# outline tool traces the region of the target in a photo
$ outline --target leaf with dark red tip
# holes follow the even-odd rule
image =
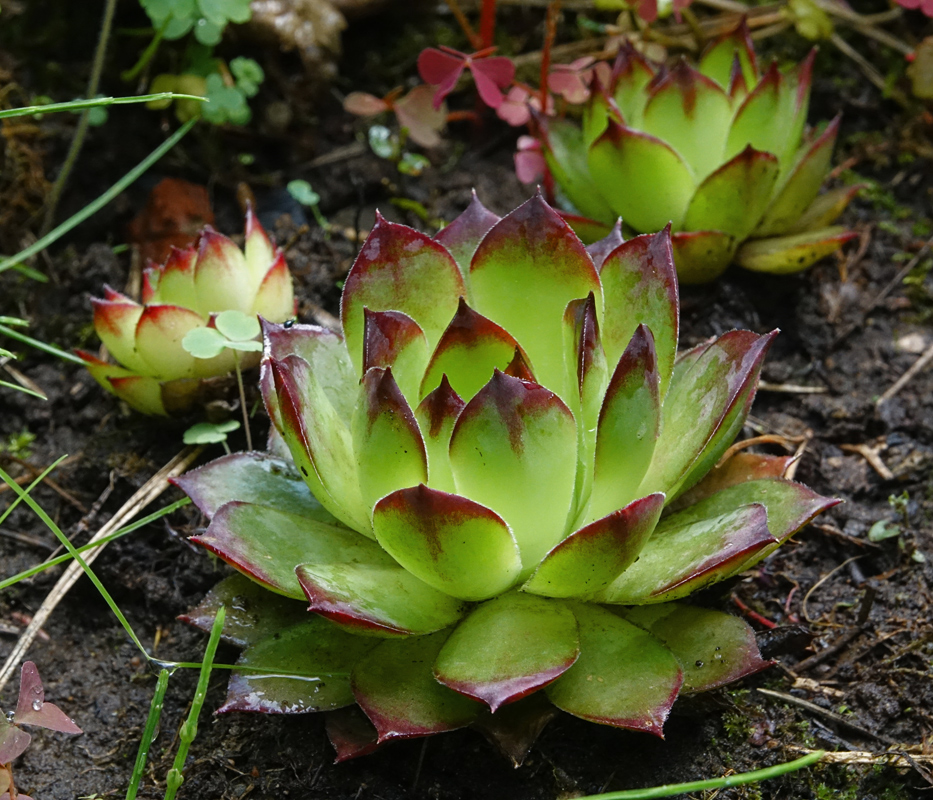
[[[721,490],[747,481],[768,478],[782,478],[792,463],[797,460],[795,456],[776,456],[739,451],[734,453],[723,463],[717,464],[700,482],[680,495],[674,503],[669,504],[668,509],[672,511],[681,509],[705,499]]]
[[[677,274],[675,270],[669,228],[659,233],[634,237],[613,250],[604,260],[600,272],[605,297],[606,311],[601,329],[601,338],[610,370],[615,370],[622,353],[626,350],[637,327],[641,324],[647,325],[653,335],[660,379],[660,397],[664,397],[668,388],[677,346],[679,327],[679,300]]]
[[[350,673],[356,662],[377,645],[378,640],[346,633],[322,618],[308,615],[307,619],[283,630],[278,631],[246,647],[237,660],[236,666],[245,669],[232,671],[228,684],[226,701],[217,713],[240,711],[280,714],[297,714],[331,710],[353,704],[354,698],[350,684]]]
[[[213,552],[244,574],[275,592],[296,598],[303,598],[304,594],[294,573],[295,567],[308,559],[335,560],[342,554],[358,554],[361,558],[372,552],[383,553],[377,544],[353,531],[271,508],[240,502],[229,502],[219,509],[205,532],[189,539]]]
[[[664,502],[663,494],[655,494],[634,501],[625,507],[576,531],[551,550],[538,566],[534,574],[522,587],[522,591],[552,597],[585,599],[608,586],[634,562],[656,527]]]
[[[200,375],[199,361],[184,348],[183,339],[188,332],[205,325],[205,320],[192,310],[178,306],[160,305],[151,305],[144,308],[136,327],[135,338],[136,351],[147,366],[142,373],[166,380]]]
[[[616,611],[625,619],[649,631],[669,648],[683,669],[684,681],[682,691],[690,693],[714,689],[765,669],[775,663],[761,659],[754,632],[743,620],[725,613],[676,603],[632,607]]]
[[[192,247],[181,249],[173,246],[170,250],[169,257],[161,268],[161,275],[158,282],[157,293],[152,302],[175,305],[179,305],[192,308],[197,305],[197,296],[194,284],[194,272],[197,259],[197,251]]]
[[[503,371],[507,375],[518,378],[524,381],[535,383],[537,382],[525,355],[517,344],[512,359]]]
[[[278,418],[281,433],[292,455],[293,461],[314,495],[328,511],[348,526],[367,535],[371,535],[370,506],[363,502],[354,459],[354,447],[347,421],[340,418],[320,382],[328,379],[328,375],[321,375],[299,356],[291,355],[279,361],[266,358],[264,365],[271,386],[266,398],[273,398],[270,409]]]
[[[684,222],[684,228],[691,231],[706,230],[717,230],[742,241],[755,229],[769,205],[779,172],[778,160],[774,155],[747,148],[708,175],[697,189],[688,209]]]
[[[471,260],[479,244],[491,228],[500,220],[499,216],[490,211],[480,202],[474,188],[468,208],[434,236],[434,240],[444,245],[454,258],[464,276],[468,276]]]
[[[155,378],[146,376],[110,374],[107,379],[114,394],[126,402],[129,406],[146,414],[159,415],[167,415],[167,408],[164,400],[162,384]]]
[[[748,86],[753,86],[759,79],[757,60],[747,21],[743,18],[737,27],[712,42],[704,52],[699,62],[699,71],[716,82],[725,89],[729,87],[734,62],[738,59],[741,77]]]
[[[639,487],[652,462],[660,429],[661,409],[657,360],[651,330],[640,324],[619,361],[605,394],[597,426],[592,488],[585,514],[585,521],[596,520],[625,506],[639,496]]]
[[[424,332],[430,349],[434,347],[456,310],[461,296],[467,295],[463,278],[453,258],[444,246],[425,235],[405,226],[388,222],[377,214],[377,221],[347,276],[341,300],[341,318],[349,352],[358,374],[362,375],[364,308],[374,311],[399,311],[412,318]]]
[[[265,278],[272,264],[278,261],[282,254],[270,239],[260,222],[253,208],[252,203],[247,203],[245,218],[244,245],[244,255],[246,266],[250,273],[254,282],[258,284]]]
[[[603,264],[606,258],[624,242],[621,231],[622,222],[620,218],[613,226],[611,230],[605,237],[598,240],[587,246],[586,248],[592,259],[597,270],[601,272]]]
[[[674,656],[660,641],[640,628],[597,606],[575,602],[572,607],[579,626],[580,656],[575,665],[545,690],[549,699],[559,708],[573,715],[590,721],[622,728],[648,732],[661,737],[664,723],[683,682],[683,673]]]
[[[194,287],[197,297],[197,305],[193,306],[202,316],[229,309],[235,309],[249,314],[259,278],[254,283],[247,267],[244,254],[231,239],[218,233],[208,226],[200,234],[197,257],[194,273]]]
[[[856,232],[847,230],[839,225],[819,230],[797,234],[760,239],[747,240],[737,251],[735,259],[737,263],[749,270],[774,274],[792,274],[803,270],[836,251],[845,244],[858,236]]]
[[[644,108],[648,96],[646,90],[647,86],[656,77],[656,70],[649,61],[627,41],[620,49],[619,54],[613,67],[611,86],[613,99],[626,124],[633,127],[641,125]]]
[[[637,561],[608,588],[596,594],[595,601],[623,605],[632,605],[677,600],[728,576],[777,541],[768,529],[766,507],[758,502],[737,508],[732,504],[727,511],[697,519],[683,517],[684,511],[663,519],[641,552]]]
[[[224,607],[226,611],[222,633],[222,640],[240,647],[245,647],[308,618],[307,603],[271,592],[239,572],[222,580],[213,587],[198,605],[185,614],[180,615],[176,618],[209,634],[220,607]]]
[[[536,384],[530,384],[497,371],[487,385],[463,409],[454,427],[449,452],[457,492],[496,511],[510,527],[520,548],[526,575],[540,558],[564,537],[574,489],[577,439],[576,425],[570,410],[554,393]]]
[[[422,434],[428,459],[428,485],[433,489],[454,493],[455,486],[448,453],[450,438],[456,421],[465,405],[464,401],[455,393],[444,375],[437,389],[427,395],[415,411],[415,416]]]
[[[430,489],[423,485],[397,491],[385,497],[376,504],[373,517],[373,528],[378,542],[400,565],[424,582],[445,593],[464,600],[483,600],[501,593],[513,585],[521,570],[522,564],[517,544],[505,522],[491,510],[464,497]]]
[[[488,712],[482,714],[471,726],[478,730],[508,758],[516,768],[521,766],[535,742],[548,723],[558,714],[558,710],[549,702],[543,692],[536,692],[527,697],[498,709],[495,715]]]
[[[371,510],[379,499],[398,489],[417,485],[428,481],[427,452],[414,415],[394,379],[391,368],[371,368],[365,375],[362,382],[360,400],[351,425],[356,471],[363,504],[367,510]]]
[[[588,153],[589,170],[598,190],[608,203],[614,217],[621,217],[625,223],[640,232],[658,231],[670,222],[676,227],[680,226],[696,187],[696,180],[690,168],[680,154],[664,141],[647,133],[620,125],[611,120],[607,129],[591,146]]]
[[[512,592],[480,605],[455,628],[440,651],[434,665],[434,676],[444,685],[462,694],[486,703],[494,713],[500,706],[519,699],[551,683],[571,667],[580,653],[576,619],[564,603],[518,592]]]
[[[92,298],[91,303],[93,310],[93,324],[96,332],[114,359],[127,368],[136,371],[147,371],[148,364],[136,350],[136,328],[144,309],[141,305],[131,301],[111,300],[103,300]]]
[[[682,487],[687,488],[701,478],[712,466],[737,433],[741,414],[746,413],[755,388],[763,359],[776,332],[761,336],[749,331],[732,331],[722,336],[708,347],[673,383],[664,404],[661,431],[651,465],[641,485],[640,492],[664,491],[670,501]],[[702,470],[694,471],[694,467],[703,460],[711,462]]]
[[[385,641],[358,662],[352,673],[353,690],[359,705],[376,727],[379,742],[425,736],[465,727],[479,715],[482,706],[436,682],[431,667],[450,632],[443,631],[435,634]]]
[[[518,345],[515,339],[503,328],[470,308],[462,297],[458,309],[437,345],[424,372],[420,388],[421,396],[425,396],[439,386],[442,376],[446,375],[453,390],[461,397],[470,399],[489,381],[495,369],[503,370],[510,362]]]
[[[375,312],[364,308],[363,375],[374,367],[390,367],[404,396],[412,403],[420,398],[418,393],[422,376],[429,357],[427,342],[419,326],[407,315],[395,311]]]
[[[57,705],[45,701],[45,693],[35,662],[27,661],[22,665],[18,699],[15,714],[16,725],[26,724],[75,735],[83,732]]]
[[[250,312],[273,322],[283,322],[294,315],[296,311],[292,277],[283,253],[278,252],[277,256],[261,279],[257,288]]]
[[[419,635],[436,631],[453,624],[463,614],[465,607],[462,602],[428,585],[402,567],[375,543],[361,540],[372,547],[343,553],[331,552],[302,564],[297,569],[297,579],[310,603],[310,609],[339,624],[351,632],[381,636]]]
[[[472,262],[470,279],[476,310],[501,326],[518,340],[530,358],[536,375],[543,385],[558,387],[563,383],[562,320],[567,304],[572,300],[594,293],[601,314],[602,293],[598,275],[589,254],[567,223],[537,195],[506,216],[491,229],[478,248]]]
[[[325,718],[325,730],[330,741],[336,752],[335,764],[371,753],[379,747],[376,729],[358,706],[353,705],[328,713]]]
[[[335,518],[326,511],[311,493],[292,463],[258,452],[229,454],[171,480],[191,498],[200,511],[210,518],[226,503],[235,500],[251,503],[329,523],[336,522]]]

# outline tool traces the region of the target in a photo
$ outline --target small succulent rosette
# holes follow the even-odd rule
[[[250,208],[246,214],[245,250],[207,225],[194,245],[185,249],[174,248],[163,266],[152,264],[144,271],[141,304],[105,285],[103,299],[92,298],[95,331],[117,364],[110,363],[84,351],[76,351],[100,386],[127,402],[133,408],[147,414],[164,415],[186,410],[199,398],[204,380],[228,374],[234,370],[236,357],[244,368],[257,365],[260,354],[247,352],[237,357],[233,349],[225,349],[213,358],[197,358],[182,345],[186,335],[197,328],[214,328],[218,313],[234,310],[281,323],[293,315],[295,306],[291,276],[283,254],[271,241]]]
[[[568,210],[582,218],[568,217],[583,238],[601,237],[619,216],[633,232],[653,232],[672,222],[675,260],[681,281],[692,284],[716,279],[732,261],[750,270],[782,274],[800,272],[856,235],[832,224],[860,187],[847,187],[819,193],[829,170],[839,123],[838,117],[820,130],[805,133],[814,52],[789,73],[781,73],[775,63],[762,74],[745,23],[709,46],[696,68],[682,60],[671,69],[651,63],[630,46],[621,51],[607,85],[593,92],[583,112],[582,126],[567,119],[540,119],[540,140],[546,163]]]
[[[346,280],[341,307],[343,335],[312,326],[266,325],[261,381],[280,456],[248,452],[221,458],[177,480],[211,522],[195,540],[242,573],[222,582],[187,620],[207,629],[219,603],[228,606],[226,637],[244,647],[223,709],[291,713],[330,711],[328,729],[342,759],[391,739],[422,736],[471,725],[483,730],[518,762],[554,709],[607,725],[659,734],[676,695],[716,687],[764,668],[752,630],[737,617],[680,603],[695,590],[748,569],[834,501],[781,477],[789,459],[739,453],[718,466],[749,412],[765,352],[774,335],[736,330],[678,355],[678,293],[668,230],[623,241],[618,228],[588,249],[539,195],[500,220],[474,199],[469,209],[434,238],[379,218]]]

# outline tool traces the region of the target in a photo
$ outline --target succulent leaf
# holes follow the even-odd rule
[[[499,216],[490,211],[482,204],[473,189],[470,202],[466,210],[434,236],[434,240],[444,246],[455,260],[464,278],[468,278],[471,260],[479,244],[491,228],[500,220]]]
[[[659,493],[641,498],[610,514],[577,530],[552,549],[539,564],[535,572],[522,587],[522,591],[551,597],[585,599],[608,586],[634,562],[657,525],[664,503],[664,495]]]
[[[554,393],[541,386],[514,378],[497,371],[487,385],[466,405],[455,424],[449,447],[450,459],[457,492],[492,509],[506,521],[519,545],[525,575],[563,536],[573,497],[577,442],[576,425],[570,410]]]
[[[578,603],[572,606],[579,626],[581,654],[576,664],[545,690],[549,699],[560,709],[587,720],[617,727],[648,732],[661,737],[664,722],[683,682],[683,672],[672,654],[659,640],[640,628],[597,606]]]
[[[624,242],[622,235],[622,222],[619,218],[609,232],[603,237],[587,245],[586,249],[592,258],[597,271],[601,273],[604,261],[614,251]],[[601,275],[604,285],[604,294],[606,291],[605,282]],[[604,301],[609,300],[605,296]]]
[[[326,715],[325,727],[328,738],[336,752],[335,764],[344,761],[371,753],[379,747],[376,729],[358,706],[354,705],[335,710]]]
[[[284,255],[280,252],[260,282],[250,311],[267,319],[279,319],[293,312],[295,304],[292,280]]]
[[[602,311],[602,296],[599,277],[583,244],[554,210],[538,195],[507,215],[491,229],[477,249],[472,262],[470,279],[476,310],[501,326],[520,342],[529,356],[536,375],[541,384],[560,387],[564,373],[562,320],[567,303],[594,292],[601,317]]]
[[[544,157],[548,167],[573,209],[585,216],[604,221],[612,220],[614,216],[612,208],[602,197],[588,166],[584,134],[577,126],[566,120],[554,119],[546,121],[542,140]]]
[[[399,311],[413,319],[425,334],[429,347],[433,348],[457,309],[459,298],[466,295],[464,280],[452,256],[441,244],[410,228],[387,221],[380,216],[347,277],[341,302],[341,319],[349,353],[358,375],[362,375],[364,308],[374,311]]]
[[[163,398],[163,389],[158,380],[150,377],[130,374],[132,375],[112,375],[107,378],[113,393],[128,403],[131,407],[144,413],[155,415],[164,415],[168,413]]]
[[[452,389],[445,375],[437,389],[426,396],[416,410],[415,417],[421,431],[428,459],[428,468],[429,486],[434,489],[451,493],[455,492],[454,478],[448,454],[450,441],[454,425],[465,405],[464,401]]]
[[[761,658],[754,632],[743,620],[725,613],[678,603],[668,603],[628,608],[617,612],[626,619],[651,633],[669,648],[683,669],[684,681],[682,692],[689,693],[714,689],[765,669],[773,663]]]
[[[503,705],[517,700],[551,683],[570,668],[580,654],[576,618],[566,605],[520,592],[511,592],[480,605],[458,624],[441,649],[434,664],[434,675],[440,683],[466,696],[486,703],[494,713]],[[498,633],[495,637],[488,636],[491,629]]]
[[[734,66],[738,58],[739,69],[743,82],[749,87],[757,83],[760,77],[755,52],[747,22],[743,19],[741,23],[732,31],[720,37],[707,48],[700,59],[698,67],[700,72],[718,83],[722,88],[727,89],[732,81]]]
[[[841,245],[855,238],[858,234],[838,226],[834,226],[819,230],[796,234],[746,241],[736,253],[736,262],[747,269],[758,272],[777,274],[792,274],[803,270],[822,258],[838,250]]]
[[[379,742],[429,735],[464,727],[469,724],[480,714],[481,705],[438,683],[433,676],[432,666],[449,633],[443,632],[432,635],[385,641],[357,663],[352,675],[353,690],[359,705],[376,727]]]
[[[378,542],[400,565],[429,585],[454,597],[465,600],[483,600],[502,593],[514,583],[523,568],[518,546],[507,525],[495,512],[464,497],[430,489],[423,485],[397,491],[379,501],[374,510],[373,528]]]
[[[227,309],[234,309],[244,312],[251,311],[251,301],[256,291],[256,285],[252,283],[245,257],[232,240],[208,227],[201,234],[194,273],[194,287],[197,297],[196,309],[204,318],[211,313]]]
[[[419,398],[419,384],[429,357],[427,341],[421,328],[407,315],[395,311],[375,312],[364,309],[363,360],[363,372],[364,376],[372,367],[391,368],[404,396],[412,403]]]
[[[217,713],[241,711],[288,714],[328,711],[353,704],[355,700],[351,687],[350,674],[354,664],[378,644],[378,640],[346,633],[322,618],[312,617],[248,645],[241,654],[236,665],[249,671],[233,671],[228,683],[226,700]],[[274,670],[268,671],[269,665],[275,665]]]
[[[516,768],[521,766],[534,743],[545,727],[559,712],[546,698],[543,692],[536,692],[527,697],[499,708],[495,714],[485,712],[472,723],[472,727],[478,730],[508,758]]]
[[[135,334],[137,325],[144,311],[144,307],[130,300],[102,300],[93,297],[91,301],[94,313],[94,326],[101,340],[113,357],[130,370],[137,370],[146,368],[146,362],[136,350]]]
[[[612,82],[612,98],[626,125],[633,127],[640,127],[647,98],[646,90],[656,76],[656,72],[651,65],[630,43],[626,43],[620,51],[613,69]]]
[[[197,259],[197,250],[193,247],[182,249],[172,247],[169,256],[161,270],[161,275],[155,295],[151,298],[150,302],[184,306],[190,308],[195,308],[198,302],[194,283],[195,266]]]
[[[864,185],[859,184],[853,186],[841,187],[826,192],[817,196],[803,214],[785,233],[792,234],[821,229],[831,225],[845,209],[853,198],[857,195]]]
[[[612,217],[622,217],[624,222],[639,231],[658,231],[671,222],[676,230],[680,227],[696,185],[696,179],[691,169],[678,152],[665,142],[649,134],[610,121],[607,131],[589,148],[588,165],[599,192],[607,201],[612,211]]]
[[[733,257],[737,244],[733,236],[717,231],[676,232],[672,237],[672,246],[679,279],[684,284],[692,284],[709,282],[720,276],[725,271]]]

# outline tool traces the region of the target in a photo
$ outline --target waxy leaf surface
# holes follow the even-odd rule
[[[500,217],[487,209],[479,200],[474,189],[470,203],[462,213],[434,236],[434,240],[444,246],[454,258],[464,277],[468,277],[471,260],[479,244],[491,228],[499,221]]]

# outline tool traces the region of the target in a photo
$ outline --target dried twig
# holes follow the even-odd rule
[[[803,600],[801,609],[804,618],[812,625],[815,621],[809,615],[807,605],[811,595],[815,591],[833,575],[851,562],[863,557],[859,555],[850,558],[835,567],[829,572],[818,580],[808,591]]]
[[[933,361],[933,345],[930,345],[913,365],[890,387],[882,394],[876,402],[876,406],[880,406],[885,401],[896,395],[907,383]]]
[[[147,481],[91,539],[91,543],[104,537],[129,523],[137,514],[169,488],[168,479],[180,475],[200,454],[204,447],[188,447],[183,450]],[[0,670],[0,691],[4,687],[19,665],[42,626],[83,572],[80,564],[73,561],[45,599]],[[82,556],[88,565],[104,551],[105,543],[97,548],[85,551]]]
[[[886,445],[881,445],[873,447],[867,444],[862,443],[858,444],[843,444],[839,445],[840,449],[846,452],[855,453],[862,456],[867,462],[883,480],[892,480],[894,475],[888,467],[884,464],[879,455],[881,449],[885,449]]]

